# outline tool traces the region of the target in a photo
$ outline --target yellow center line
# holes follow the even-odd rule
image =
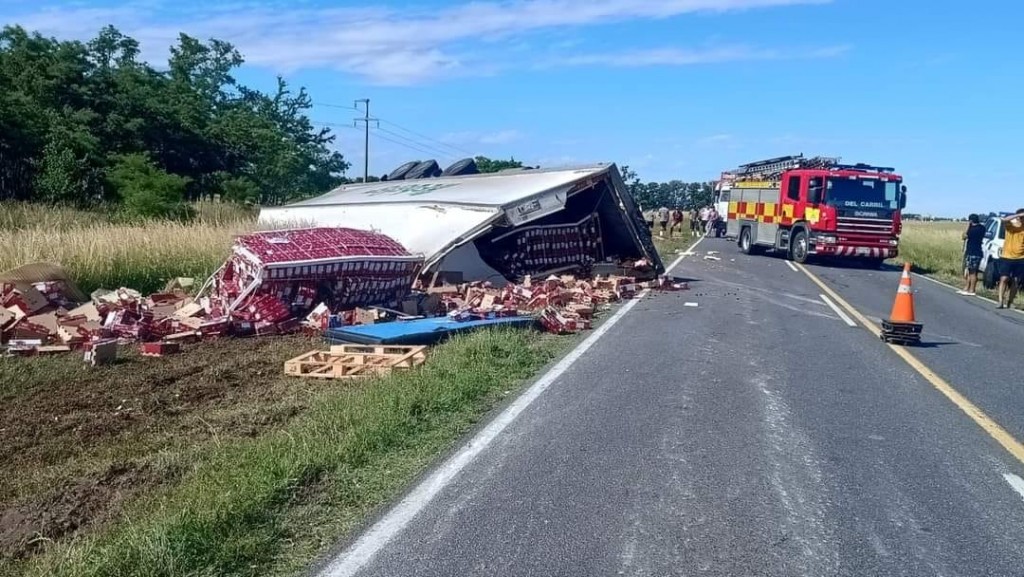
[[[944,395],[989,435],[1001,445],[1019,461],[1024,464],[1024,445],[978,407],[960,393],[949,383],[938,375],[904,347],[887,343],[887,346],[891,349],[935,388]],[[798,268],[869,331],[877,333],[881,328],[868,319],[846,301],[803,265],[797,264]]]

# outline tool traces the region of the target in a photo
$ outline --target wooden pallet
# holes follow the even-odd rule
[[[338,379],[348,379],[365,377],[389,373],[393,370],[407,370],[423,364],[426,359],[426,346],[352,345],[335,345],[328,351],[311,351],[285,362],[284,371],[286,375],[309,378]]]

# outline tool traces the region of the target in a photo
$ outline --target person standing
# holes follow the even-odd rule
[[[700,224],[699,219],[699,214],[696,208],[692,208],[689,213],[691,237],[695,237],[699,236],[699,228]]]
[[[706,235],[717,236],[717,232],[718,220],[719,217],[717,209],[712,205],[708,210]]]
[[[702,234],[706,231],[709,213],[709,210],[707,206],[700,208],[700,230]]]
[[[968,220],[968,226],[962,236],[964,241],[963,270],[965,285],[964,289],[956,292],[962,295],[975,296],[980,266],[983,255],[982,243],[985,235],[985,227],[980,224],[980,217],[976,214],[970,214]]]
[[[663,237],[665,236],[665,233],[668,227],[669,215],[670,212],[668,208],[663,206],[657,210],[658,219],[660,224],[661,229],[658,234]]]
[[[683,222],[684,218],[683,213],[680,208],[676,207],[671,211],[671,222],[669,232],[669,237],[672,238],[677,227],[682,235],[683,233]]]
[[[1002,219],[1005,230],[1005,238],[1001,256],[998,260],[1000,277],[999,290],[999,309],[1009,308],[1012,304],[1020,285],[1024,282],[1024,208],[1018,208],[1016,213]]]

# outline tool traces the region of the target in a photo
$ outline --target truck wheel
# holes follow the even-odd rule
[[[983,286],[987,289],[992,290],[996,288],[998,281],[995,270],[998,261],[990,258],[987,263],[985,270],[982,277]]]
[[[809,254],[809,242],[807,232],[802,229],[798,229],[793,234],[791,241],[791,252],[792,260],[798,263],[803,264],[807,262]]]
[[[751,232],[749,227],[743,227],[740,233],[739,244],[741,252],[748,255],[753,253],[753,248],[751,238]]]

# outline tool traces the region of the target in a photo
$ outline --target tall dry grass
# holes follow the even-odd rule
[[[904,223],[900,249],[900,260],[910,261],[917,270],[948,283],[957,284],[961,282],[962,272],[963,242],[961,236],[966,228],[966,223],[950,222],[923,222],[912,221]]]
[[[921,273],[956,287],[961,287],[964,283],[962,270],[963,248],[962,234],[966,228],[966,223],[944,222],[909,222],[904,224],[904,231],[901,241],[901,254],[900,261],[909,261]],[[997,297],[994,291],[985,289],[980,281],[977,290],[979,295],[992,299]],[[1018,296],[1014,304],[1015,308],[1024,309],[1024,298]]]
[[[55,263],[64,267],[79,286],[87,292],[99,288],[131,287],[143,292],[157,291],[168,279],[180,276],[206,278],[228,256],[234,236],[255,230],[255,212],[235,205],[216,203],[195,203],[196,216],[191,222],[159,221],[124,221],[112,211],[83,211],[70,208],[6,203],[0,206],[0,271],[39,261]]]

